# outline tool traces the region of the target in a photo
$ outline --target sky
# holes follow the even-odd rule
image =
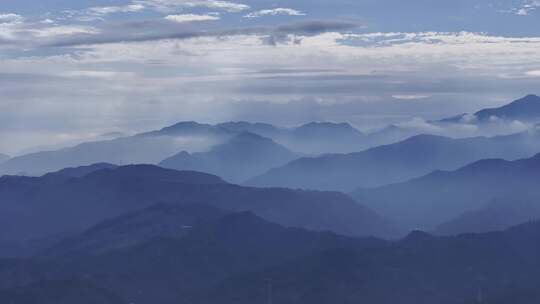
[[[365,131],[391,123],[413,123],[501,105],[528,94],[540,94],[540,0],[295,0],[240,0],[236,1],[202,0],[6,0],[0,3],[0,152],[15,154],[33,146],[68,143],[95,138],[110,132],[132,133],[159,128],[178,121],[189,120],[211,123],[233,120],[259,121],[291,126],[311,121],[346,121]]]

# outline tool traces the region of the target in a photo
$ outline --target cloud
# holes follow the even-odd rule
[[[90,131],[97,133],[115,129],[131,131],[154,128],[183,119],[192,119],[211,122],[241,119],[272,121],[282,124],[299,123],[311,120],[349,121],[361,126],[408,121],[413,117],[435,119],[508,102],[537,87],[537,79],[532,77],[519,79],[502,79],[497,76],[505,73],[525,76],[527,72],[540,70],[539,38],[525,36],[518,38],[466,32],[364,33],[352,32],[359,24],[327,20],[286,24],[279,26],[242,26],[220,23],[206,27],[199,23],[180,24],[164,21],[161,14],[158,19],[133,22],[107,22],[95,24],[90,33],[54,30],[52,25],[27,23],[16,26],[15,38],[33,44],[13,50],[14,57],[4,56],[0,59],[3,75],[0,79],[0,126],[18,126],[20,121],[28,122],[21,134],[28,134],[29,129],[45,134],[39,139],[45,142],[52,133],[84,134]],[[474,130],[466,122],[455,127],[455,134],[473,134]],[[261,44],[260,37],[271,37],[279,47],[270,47]],[[424,121],[419,120],[409,123],[410,127],[434,129]],[[48,29],[50,35],[38,38],[35,30]],[[397,102],[392,96],[411,98],[406,102]],[[33,46],[45,53],[26,51]],[[67,48],[42,48],[51,44]],[[411,96],[431,96],[417,101]]]
[[[288,8],[276,8],[274,9],[270,9],[262,10],[250,13],[244,16],[244,18],[258,18],[264,16],[286,15],[293,16],[305,16],[306,14],[300,11],[294,9]]]
[[[78,21],[89,22],[99,21],[103,21],[106,16],[114,14],[125,13],[135,13],[143,11],[146,7],[144,5],[136,3],[120,6],[100,6],[92,7],[80,10],[67,10],[63,11],[63,17],[59,19],[74,19]]]
[[[178,15],[169,15],[165,17],[166,20],[179,23],[190,22],[211,21],[219,20],[221,18],[220,17],[216,15],[204,14],[206,15],[188,14],[182,14]]]
[[[182,8],[186,8],[205,7],[211,9],[217,9],[233,13],[236,12],[241,12],[249,9],[251,7],[244,4],[226,1],[208,0],[135,0],[134,4],[136,3],[150,7],[163,12],[168,12],[175,11]]]
[[[540,1],[538,0],[529,0],[523,4],[522,7],[516,8],[512,10],[516,15],[523,16],[527,16],[532,12],[536,10],[540,7]]]
[[[12,13],[2,14],[0,12],[0,24],[4,24],[11,23],[9,24],[17,23],[21,23],[23,20],[24,22],[24,17],[23,17],[20,15]]]
[[[174,26],[158,22],[150,21],[152,22],[132,22],[117,24],[113,26],[102,28],[99,33],[85,33],[66,36],[60,36],[47,41],[41,41],[39,45],[51,47],[68,47],[117,43],[124,42],[136,42],[155,41],[171,39],[180,40],[190,39],[204,37],[219,37],[249,35],[258,35],[272,37],[275,43],[284,41],[288,39],[288,35],[300,35],[311,36],[321,34],[325,32],[339,31],[356,28],[357,24],[335,21],[311,21],[299,23],[286,24],[278,27],[247,27],[219,30],[201,30]],[[195,15],[178,15],[178,20],[193,21],[197,18],[202,18]],[[171,17],[171,19],[176,19],[176,17]],[[137,27],[137,31],[133,30]]]
[[[392,95],[393,98],[400,100],[414,100],[425,99],[431,97],[428,95]]]
[[[276,32],[290,33],[301,34],[313,35],[322,33],[327,32],[338,32],[342,31],[349,30],[360,27],[361,25],[356,23],[339,21],[308,21],[302,22],[288,24],[277,27]]]
[[[527,71],[525,74],[526,76],[531,77],[540,77],[540,70],[530,70],[532,71]]]
[[[87,11],[92,14],[102,16],[110,14],[121,13],[126,13],[137,12],[141,11],[145,9],[145,6],[141,4],[129,4],[131,5],[119,6],[95,7],[89,8]]]

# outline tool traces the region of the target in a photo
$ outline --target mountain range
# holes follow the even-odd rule
[[[459,216],[437,226],[433,232],[438,235],[454,235],[468,233],[480,233],[492,231],[496,231],[506,229],[516,224],[533,220],[540,219],[540,202],[538,198],[523,198],[518,195],[517,198],[508,197],[495,199],[485,206],[479,209],[465,212]]]
[[[536,123],[540,122],[540,97],[536,95],[528,95],[511,103],[500,107],[484,109],[477,112],[472,115],[467,114],[463,114],[439,120],[440,123],[458,123],[462,122],[475,123],[484,123],[500,119],[505,120],[516,120]]]
[[[440,228],[440,232],[471,232],[467,228],[475,227],[472,231],[480,231],[499,230],[511,225],[540,217],[539,209],[540,193],[537,182],[540,178],[540,153],[532,158],[510,161],[499,159],[489,159],[476,162],[454,171],[437,171],[422,177],[405,182],[372,189],[359,189],[352,193],[355,198],[383,215],[394,219],[408,228],[434,229],[439,225],[446,223]],[[504,221],[496,218],[497,214],[504,215]],[[500,202],[494,203],[494,199]]]
[[[304,157],[272,170],[249,181],[247,185],[266,187],[285,187],[309,189],[330,190],[350,192],[359,187],[373,187],[400,182],[427,174],[435,170],[452,170],[484,158],[503,158],[511,160],[532,156],[540,151],[540,131],[531,131],[512,135],[492,137],[479,137],[458,139],[429,135],[423,135],[415,136],[394,144],[372,148],[362,152],[347,154],[333,154],[316,157]]]
[[[211,148],[210,151],[190,154],[189,152],[183,151],[159,163],[162,167],[180,170],[191,170],[209,173],[220,176],[228,181],[236,183],[241,183],[255,176],[262,174],[272,168],[283,165],[294,159],[298,158],[299,155],[276,143],[272,140],[253,133],[246,132],[242,132],[224,143]]]
[[[71,147],[56,150],[36,152],[15,157],[0,163],[0,174],[13,174],[37,176],[64,168],[82,166],[102,162],[120,165],[143,163],[157,164],[183,151],[190,153],[207,152],[237,135],[248,132],[270,139],[296,153],[313,156],[331,153],[351,153],[382,145],[388,145],[418,134],[419,130],[403,128],[392,125],[375,132],[364,133],[347,123],[313,122],[293,128],[278,127],[270,124],[243,122],[228,122],[214,125],[185,121],[157,130],[105,140],[87,142]],[[499,108],[481,110],[474,114],[475,120],[488,121],[496,117],[507,120],[540,121],[540,97],[532,94]],[[434,123],[454,122],[462,123],[466,114],[439,121]]]
[[[39,177],[4,176],[0,178],[0,240],[9,241],[46,238],[81,231],[106,218],[117,216],[158,203],[167,203],[181,205],[201,203],[232,211],[251,211],[264,218],[285,226],[302,227],[317,230],[329,230],[348,235],[362,235],[391,236],[396,234],[393,224],[357,203],[347,195],[335,192],[324,192],[281,189],[263,189],[244,187],[228,184],[217,176],[190,171],[177,171],[150,165],[131,165],[103,169],[99,169],[81,177],[71,177],[60,174],[49,174]],[[88,171],[89,166],[78,171]],[[78,170],[70,169],[71,174]]]
[[[156,131],[138,134],[133,136],[117,138],[116,139],[83,143],[76,146],[52,151],[37,152],[12,158],[6,162],[0,164],[0,174],[11,174],[39,176],[48,172],[56,171],[68,167],[75,167],[89,165],[96,163],[109,163],[119,165],[146,163],[155,164],[185,149],[192,151],[203,151],[216,144],[224,141],[233,135],[226,131],[217,129],[212,126],[190,122],[184,122]]]
[[[521,304],[536,303],[540,298],[537,287],[540,282],[540,222],[526,223],[501,232],[462,235],[454,237],[436,237],[420,231],[413,232],[401,240],[392,242],[369,238],[350,238],[327,232],[316,232],[295,228],[287,228],[266,221],[251,212],[226,213],[203,205],[180,207],[162,204],[101,223],[53,247],[56,254],[38,254],[30,259],[0,259],[0,302],[32,304],[85,303],[99,304],[120,303],[152,303],[156,304],[189,303],[205,304],[214,303],[362,303],[391,304],[397,300],[403,304],[455,303],[504,303],[510,298]],[[189,228],[183,227],[178,223],[190,223]],[[204,217],[211,208],[212,217]],[[135,229],[124,229],[134,224]]]
[[[250,133],[273,140],[277,144],[281,145],[297,154],[314,155],[329,153],[359,151],[372,146],[394,142],[416,133],[407,132],[393,128],[388,128],[369,134],[364,134],[347,123],[314,122],[292,128],[279,127],[264,123],[230,122],[213,125],[197,123],[198,122],[180,122],[162,129],[113,139],[87,142],[71,147],[55,150],[30,153],[15,157],[4,163],[0,164],[0,174],[13,174],[37,176],[53,171],[68,167],[76,167],[105,162],[120,165],[144,163],[149,164],[157,164],[184,151],[191,154],[199,152],[205,153],[244,133]]]

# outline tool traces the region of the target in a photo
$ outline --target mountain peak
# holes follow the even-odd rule
[[[230,132],[218,126],[215,126],[208,124],[199,123],[195,121],[182,121],[167,127],[165,127],[157,131],[146,133],[141,134],[144,135],[167,135],[171,136],[188,135],[205,135],[226,134]]]
[[[500,107],[494,108],[490,108],[479,111],[474,114],[477,118],[481,120],[488,120],[494,118],[492,117],[507,119],[511,119],[540,120],[540,97],[536,95],[531,94],[524,97],[514,101],[509,104]]]
[[[465,113],[435,121],[441,123],[479,122],[485,122],[494,119],[524,120],[536,122],[540,121],[540,96],[533,94],[529,94],[508,104],[498,107],[490,108],[486,108],[476,112],[473,115]]]
[[[530,94],[516,101],[517,102],[522,101],[520,102],[527,101],[532,102],[530,101],[536,102],[540,102],[540,96],[534,94]]]
[[[311,122],[298,127],[299,128],[337,128],[348,129],[352,129],[357,130],[348,123],[344,123],[322,122]]]
[[[237,140],[258,141],[271,141],[271,139],[270,139],[254,133],[246,131],[240,133],[231,139],[232,140]]]
[[[417,243],[432,239],[433,237],[432,235],[424,231],[417,229],[418,230],[414,230],[408,234],[405,238],[402,239],[402,242],[407,243]]]
[[[298,134],[310,135],[319,133],[334,134],[342,136],[343,135],[351,135],[355,136],[362,135],[362,132],[361,132],[348,123],[319,122],[311,122],[300,126],[294,129],[294,132]]]

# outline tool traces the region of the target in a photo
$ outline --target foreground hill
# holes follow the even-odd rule
[[[222,280],[238,274],[262,270],[316,252],[332,248],[348,247],[369,248],[386,246],[386,242],[374,239],[356,239],[339,236],[329,232],[312,232],[301,229],[287,228],[267,222],[250,212],[233,213],[213,220],[208,218],[198,223],[181,236],[175,236],[171,234],[176,228],[162,230],[164,235],[155,234],[156,238],[141,237],[140,231],[144,230],[149,231],[158,221],[155,210],[148,209],[139,212],[135,217],[140,219],[149,217],[155,219],[150,221],[138,221],[137,227],[142,228],[124,232],[136,243],[122,248],[99,247],[116,238],[117,234],[98,233],[105,227],[111,231],[122,231],[126,224],[126,218],[111,219],[72,239],[77,242],[69,241],[55,245],[55,252],[64,251],[60,258],[50,257],[38,257],[27,265],[26,271],[33,274],[29,276],[17,266],[17,262],[3,264],[0,260],[0,289],[19,290],[32,289],[45,278],[50,282],[67,282],[84,280],[87,284],[96,288],[96,294],[101,295],[103,288],[129,303],[177,303],[180,299],[187,302],[198,296],[198,292],[208,288]],[[178,216],[191,218],[194,211],[170,209]],[[18,299],[17,294],[12,292],[6,292],[3,298],[0,290],[0,299]],[[74,288],[67,284],[61,294],[68,293]],[[51,301],[42,303],[54,303],[54,298],[37,299],[33,301]],[[14,269],[20,269],[16,276],[10,275]],[[75,289],[73,295],[84,294]],[[101,248],[100,253],[96,255],[96,248]],[[82,248],[80,244],[93,244]],[[95,239],[96,234],[101,234],[101,238]],[[171,217],[162,212],[162,216]],[[84,248],[90,249],[86,254]]]
[[[286,226],[303,227],[318,230],[329,230],[348,235],[371,235],[388,236],[395,232],[390,224],[370,210],[360,205],[345,194],[330,192],[300,191],[285,189],[261,189],[244,187],[228,184],[216,176],[196,172],[171,170],[149,165],[133,165],[95,171],[82,177],[60,178],[54,175],[47,175],[39,178],[4,176],[0,180],[0,240],[14,240],[38,238],[85,229],[106,218],[123,214],[159,203],[187,204],[202,203],[233,211],[243,211],[250,210],[266,219]]]
[[[296,188],[343,191],[348,192],[360,187],[372,187],[399,182],[424,175],[438,169],[443,170],[453,170],[475,161],[487,158],[503,158],[511,160],[531,156],[540,151],[540,132],[535,131],[506,136],[457,139],[428,135],[419,135],[394,144],[373,148],[362,152],[349,154],[334,154],[317,157],[299,159],[279,168],[273,169],[266,173],[249,181],[247,184],[257,186],[275,186]]]
[[[507,161],[498,159],[482,160],[452,172],[438,171],[417,179],[398,184],[390,185],[372,189],[360,189],[354,192],[353,196],[382,214],[398,220],[409,228],[420,227],[431,229],[466,212],[471,212],[484,208],[490,208],[488,204],[496,199],[504,201],[508,206],[507,210],[511,208],[517,210],[510,205],[525,202],[531,202],[538,204],[540,197],[540,190],[537,185],[540,178],[540,153],[532,158],[513,161]],[[511,212],[505,215],[509,225],[531,218],[524,218],[522,213]],[[490,210],[502,208],[498,205],[492,205]],[[492,227],[504,229],[504,225]],[[522,211],[531,211],[535,209],[527,208]],[[477,227],[476,231],[486,231]],[[531,217],[539,213],[530,213]],[[485,225],[490,224],[484,220]]]
[[[238,183],[244,182],[248,179],[261,174],[274,167],[281,166],[298,157],[298,154],[294,153],[282,146],[267,138],[251,133],[243,132],[220,145],[215,146],[208,152],[195,153],[191,154],[185,151],[164,160],[159,165],[166,168],[181,170],[193,170],[217,175],[231,182]]]
[[[268,303],[269,299],[277,303],[362,303],[385,304],[395,303],[396,298],[403,304],[460,303],[478,303],[479,296],[490,303],[504,303],[508,298],[519,304],[536,303],[540,298],[537,287],[540,282],[540,223],[532,222],[500,232],[452,237],[435,237],[418,231],[397,242],[389,242],[372,239],[349,238],[325,232],[312,232],[301,229],[286,228],[265,221],[249,212],[242,212],[202,221],[178,237],[142,238],[140,243],[122,248],[109,248],[96,255],[93,246],[89,254],[71,250],[69,242],[61,246],[69,253],[78,252],[61,258],[36,256],[33,260],[0,260],[0,302],[34,304],[79,303],[78,298],[82,297],[84,303],[149,303],[156,304],[189,303],[207,304],[214,303]],[[126,222],[122,218],[109,220],[74,238],[93,243],[93,231],[99,231],[105,226],[114,231],[122,230]],[[144,218],[144,210],[135,218]],[[155,221],[149,221],[150,228]]]
[[[134,246],[158,238],[167,238],[178,239],[183,237],[190,232],[193,228],[208,222],[214,221],[231,213],[230,212],[203,204],[180,205],[160,203],[141,210],[137,210],[121,216],[104,221],[81,234],[65,238],[39,254],[48,257],[73,257],[89,255],[96,255],[123,248]]]
[[[293,261],[258,273],[241,275],[224,281],[204,296],[200,303],[266,303],[268,296],[268,282],[271,282],[273,300],[277,303],[360,303],[387,304],[399,302],[404,304],[457,303],[503,303],[505,299],[514,299],[513,303],[528,304],[537,303],[540,299],[537,287],[540,282],[540,222],[519,226],[503,232],[447,238],[438,238],[417,231],[391,246],[368,250],[351,248],[332,249]]]

